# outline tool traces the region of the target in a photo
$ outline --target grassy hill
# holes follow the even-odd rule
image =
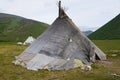
[[[100,28],[88,36],[90,39],[95,40],[116,40],[120,39],[120,14],[118,15],[113,19],[106,24],[104,25]]]
[[[48,24],[47,24],[40,22],[28,19],[26,19],[22,17],[17,16],[8,14],[0,13],[0,41],[4,41],[2,42],[8,41],[12,42],[19,41],[24,41],[31,33],[32,35],[32,36],[36,38],[37,37],[47,28]]]

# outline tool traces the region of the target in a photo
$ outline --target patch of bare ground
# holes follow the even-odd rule
[[[58,76],[54,75],[53,75],[51,76],[50,76],[44,79],[45,80],[50,80],[59,79],[63,80],[62,79],[65,75]]]
[[[98,63],[105,65],[112,65],[113,62],[109,60],[105,60],[103,61],[98,61]]]

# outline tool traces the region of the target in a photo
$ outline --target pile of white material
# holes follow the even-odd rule
[[[20,42],[17,42],[17,45],[22,45],[24,43]]]
[[[91,71],[92,67],[89,65],[85,65],[81,67],[82,70],[86,72],[87,71]]]

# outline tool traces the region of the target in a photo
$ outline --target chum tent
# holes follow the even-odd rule
[[[25,40],[26,41],[22,44],[25,45],[29,45],[33,43],[35,39],[34,37],[30,36]]]
[[[71,69],[75,67],[79,67],[81,64],[81,62],[87,65],[90,65],[95,62],[96,58],[98,60],[106,60],[106,55],[90,40],[83,34],[66,14],[61,6],[61,1],[59,1],[59,15],[53,23],[53,24],[49,26],[47,30],[41,35],[26,49],[18,56],[17,56],[15,61],[13,62],[16,64],[18,64],[25,67],[26,68],[30,70],[48,69],[49,70],[66,70]],[[78,64],[75,63],[77,62]]]

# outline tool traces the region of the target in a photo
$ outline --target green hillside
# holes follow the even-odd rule
[[[104,25],[100,28],[88,36],[90,39],[95,40],[116,40],[120,39],[120,14],[118,15],[113,19],[106,24]]]
[[[36,38],[37,37],[47,28],[48,24],[47,24],[40,22],[28,19],[26,19],[22,17],[17,16],[8,14],[0,13],[0,41],[4,41],[2,42],[8,41],[12,42],[19,41],[24,41],[31,33],[32,35],[32,36]]]

